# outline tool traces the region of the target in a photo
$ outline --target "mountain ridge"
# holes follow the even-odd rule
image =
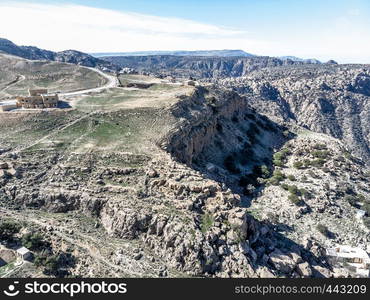
[[[208,56],[231,57],[237,56],[244,57],[251,57],[256,55],[246,52],[242,50],[222,49],[224,50],[200,50],[188,51],[184,50],[164,51],[144,51],[122,52],[103,52],[91,53],[89,54],[95,57],[116,56],[145,56],[162,55],[185,56]]]
[[[75,50],[66,50],[58,52],[43,49],[33,46],[19,46],[11,41],[6,39],[0,38],[0,52],[21,57],[26,59],[35,60],[46,60],[62,62],[69,63],[73,63],[79,65],[90,67],[106,68],[111,69],[115,69],[115,67],[110,63],[94,57],[88,54]]]

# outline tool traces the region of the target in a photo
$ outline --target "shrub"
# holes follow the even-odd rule
[[[304,167],[304,163],[300,161],[297,161],[293,163],[293,167],[298,169],[302,169]]]
[[[38,250],[42,248],[48,244],[43,240],[43,236],[41,234],[37,233],[28,233],[22,236],[22,244],[26,247],[32,250]]]
[[[285,179],[285,175],[279,170],[275,170],[272,177],[269,179],[269,183],[273,184],[274,185],[279,185],[281,181],[283,181]]]
[[[346,159],[351,159],[352,157],[351,153],[348,151],[344,151],[343,154]]]
[[[329,156],[330,152],[327,150],[316,150],[311,153],[315,158],[320,158],[325,159]]]
[[[300,191],[297,186],[293,185],[292,185],[288,187],[288,190],[291,194],[299,196],[301,195]]]
[[[314,145],[313,148],[317,150],[326,150],[327,148],[328,147],[324,144],[322,144],[318,143]]]
[[[293,175],[288,175],[287,178],[291,181],[296,181],[296,177]]]
[[[308,159],[304,159],[303,163],[305,167],[309,167],[311,165],[311,161]]]
[[[288,191],[289,187],[289,185],[285,183],[281,184],[281,186],[284,190]]]
[[[312,160],[310,163],[311,166],[317,167],[321,167],[325,164],[326,160],[322,158],[317,158],[319,159]]]
[[[296,205],[300,205],[302,202],[302,201],[298,196],[294,194],[290,194],[288,197],[288,200],[292,202],[292,203]]]
[[[47,274],[53,274],[57,273],[59,265],[59,255],[55,255],[47,257],[44,263],[44,268],[45,266],[44,272]]]
[[[327,237],[330,237],[330,232],[326,226],[322,224],[318,224],[316,227],[317,230],[322,234]]]
[[[221,133],[223,133],[223,128],[222,124],[218,123],[217,122],[216,127],[217,131]]]
[[[286,162],[287,160],[287,156],[291,154],[291,151],[289,149],[285,148],[284,147],[281,151],[277,152],[273,155],[273,164],[276,166],[282,167]]]
[[[7,240],[12,239],[14,235],[20,231],[21,227],[19,224],[13,221],[9,220],[2,220],[0,223],[0,239],[4,239]]]
[[[263,165],[259,168],[261,169],[261,174],[262,178],[268,178],[270,176],[270,172],[269,168],[265,165]]]
[[[211,214],[207,213],[203,215],[201,221],[201,230],[204,234],[205,233],[213,226],[214,220],[213,216]]]

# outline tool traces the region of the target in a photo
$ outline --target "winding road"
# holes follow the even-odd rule
[[[105,89],[117,87],[119,85],[118,78],[115,76],[107,74],[98,69],[94,68],[86,67],[86,68],[96,72],[100,75],[107,79],[108,81],[106,84],[100,87],[88,89],[72,92],[60,93],[59,95],[60,97],[64,97],[75,96],[90,93],[99,92]]]

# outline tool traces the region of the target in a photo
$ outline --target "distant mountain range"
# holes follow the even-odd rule
[[[93,53],[90,54],[95,57],[116,56],[146,56],[161,55],[184,56],[204,56],[211,57],[209,56],[216,57],[250,57],[257,56],[246,52],[242,50],[199,50],[197,51],[149,51],[127,52],[113,52]]]
[[[33,46],[19,46],[10,41],[6,39],[0,38],[0,52],[21,57],[26,59],[35,60],[46,60],[63,62],[70,63],[90,67],[98,67],[103,68],[115,69],[117,68],[110,63],[102,60],[85,53],[74,50],[67,50],[59,52],[55,52],[38,48]]]
[[[59,52],[55,52],[38,48],[33,46],[18,46],[9,40],[0,38],[0,52],[32,60],[46,60],[70,63],[90,67],[96,67],[102,69],[119,70],[122,68],[128,67],[152,73],[166,74],[185,77],[192,76],[199,78],[203,78],[226,77],[230,76],[234,77],[243,76],[251,72],[262,68],[289,65],[314,64],[322,64],[318,59],[304,59],[292,56],[275,57],[261,56],[248,53],[242,50],[210,50],[188,51],[143,51],[139,52],[99,53],[88,54],[74,50],[67,50]],[[335,63],[333,60],[327,63]]]

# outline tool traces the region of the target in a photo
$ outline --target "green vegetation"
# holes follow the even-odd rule
[[[346,159],[352,159],[352,156],[350,152],[348,151],[344,151],[343,154]]]
[[[34,261],[35,266],[40,267],[44,267],[44,273],[46,274],[50,274],[54,275],[57,273],[59,266],[60,255],[51,255],[47,252],[43,252],[39,254],[35,256]]]
[[[289,192],[288,199],[290,201],[294,204],[300,206],[298,205],[302,205],[304,203],[302,197],[308,198],[309,196],[310,198],[310,193],[306,190],[303,188],[299,189],[296,185],[290,185],[283,183],[285,184],[281,184],[281,188]]]
[[[201,223],[201,229],[202,233],[206,233],[213,225],[214,223],[214,219],[212,215],[208,213],[206,213],[202,216]]]
[[[47,244],[44,240],[42,235],[38,233],[28,233],[24,235],[23,235],[21,240],[23,245],[24,246],[32,250],[39,250],[46,246]]]
[[[266,179],[267,178],[270,176],[270,172],[269,168],[265,165],[263,165],[259,168],[261,169],[261,174],[262,178]]]
[[[288,175],[287,178],[291,181],[296,181],[296,177],[293,175]]]
[[[284,147],[281,151],[277,152],[273,155],[273,164],[276,166],[283,167],[285,164],[287,160],[288,155],[292,154],[291,153],[291,151],[289,149],[285,148]]]
[[[11,240],[15,234],[16,234],[20,231],[21,227],[19,224],[11,220],[6,219],[0,221],[0,239],[3,240]]]
[[[318,143],[314,145],[313,148],[317,150],[326,150],[327,148],[328,147],[324,144],[322,144]]]
[[[297,169],[303,169],[304,167],[304,163],[300,161],[297,161],[293,163],[293,167]]]
[[[293,194],[289,194],[288,196],[288,200],[294,204],[298,206],[300,205],[302,201],[297,195]]]
[[[330,153],[328,150],[316,150],[312,152],[311,155],[316,158],[323,159],[329,158],[328,157]]]
[[[317,230],[323,235],[327,237],[330,237],[331,235],[330,231],[329,230],[326,226],[322,224],[318,224],[316,227]]]
[[[326,162],[326,160],[322,158],[320,158],[310,161],[310,166],[317,167],[323,167],[323,166]]]
[[[275,170],[273,173],[273,175],[268,181],[270,184],[275,185],[279,185],[281,181],[283,181],[286,177],[284,173],[279,170]]]

